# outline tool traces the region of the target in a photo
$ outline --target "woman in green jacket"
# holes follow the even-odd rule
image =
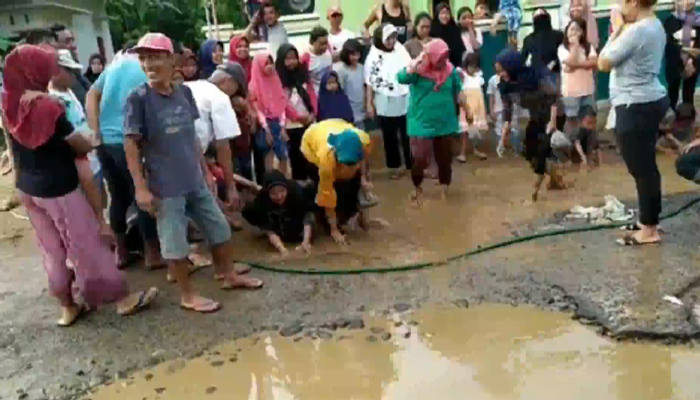
[[[443,199],[446,195],[451,182],[452,136],[459,133],[458,113],[455,102],[459,98],[459,105],[465,108],[466,115],[472,116],[461,94],[461,77],[449,60],[449,48],[443,40],[434,39],[425,46],[423,53],[406,68],[398,73],[398,82],[410,86],[410,101],[407,118],[407,131],[410,138],[412,155],[414,159],[411,174],[415,189],[412,198],[420,204],[422,192],[421,186],[432,150],[438,167],[439,182],[443,189]]]

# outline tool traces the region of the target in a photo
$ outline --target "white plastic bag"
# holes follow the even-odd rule
[[[553,149],[562,149],[571,147],[571,142],[568,138],[563,132],[557,130],[551,133],[551,145]]]
[[[611,130],[615,129],[616,121],[616,117],[615,108],[611,106],[607,119],[605,127],[606,130]]]

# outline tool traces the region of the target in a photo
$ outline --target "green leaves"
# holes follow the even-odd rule
[[[109,17],[110,29],[115,49],[120,49],[128,40],[136,40],[149,31],[163,33],[176,42],[182,42],[190,48],[194,47],[205,38],[200,28],[205,24],[205,16],[203,7],[199,0],[107,0],[106,10]]]

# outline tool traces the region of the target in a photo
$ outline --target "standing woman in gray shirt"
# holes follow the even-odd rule
[[[638,194],[639,212],[639,223],[633,228],[636,232],[617,241],[623,245],[640,245],[660,243],[661,239],[658,231],[659,217],[661,210],[661,177],[657,166],[655,148],[659,125],[669,106],[666,89],[662,86],[658,78],[664,53],[666,38],[662,24],[656,17],[652,8],[656,4],[656,0],[624,0],[622,11],[625,24],[615,29],[600,55],[598,64],[600,71],[611,72],[610,85],[610,98],[616,113],[616,124],[615,133],[621,153],[630,173],[635,180]]]

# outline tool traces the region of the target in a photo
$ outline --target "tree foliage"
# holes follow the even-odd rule
[[[110,20],[110,30],[115,49],[121,49],[129,40],[137,40],[147,32],[161,32],[169,37],[174,41],[181,42],[190,47],[200,42],[204,36],[201,31],[201,27],[205,24],[205,12],[199,0],[108,0],[106,4],[106,10]]]
[[[183,43],[187,47],[196,50],[205,37],[201,27],[206,26],[205,0],[106,0],[106,10],[110,20],[110,28],[114,49],[121,49],[129,40],[137,40],[147,32],[160,32],[168,36],[174,41]],[[243,0],[217,0],[217,15],[219,24],[233,23],[236,28],[245,26],[245,17],[243,13]]]

